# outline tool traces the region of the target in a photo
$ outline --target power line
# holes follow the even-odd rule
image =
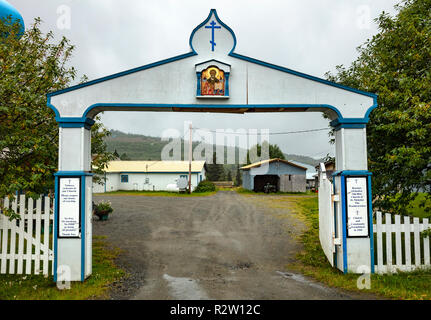
[[[284,135],[289,134],[306,133],[322,131],[327,131],[330,129],[328,128],[322,128],[318,129],[313,129],[296,131],[284,132],[274,132],[272,133],[270,132],[267,134],[272,135]],[[231,134],[238,135],[258,135],[259,133],[248,133],[228,132],[218,132],[214,130],[210,130],[199,128],[193,128],[195,129],[206,130],[204,131],[215,133]]]

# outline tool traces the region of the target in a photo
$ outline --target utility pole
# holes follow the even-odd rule
[[[188,181],[189,193],[190,195],[192,193],[191,186],[191,178],[192,160],[192,123],[190,123],[189,128],[190,137],[189,142],[189,177]]]

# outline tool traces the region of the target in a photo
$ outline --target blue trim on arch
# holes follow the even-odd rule
[[[345,176],[372,176],[372,172],[371,172],[367,170],[345,170],[343,171],[336,171],[331,175],[334,176],[338,176],[336,175]]]
[[[336,127],[340,125],[351,124],[367,124],[369,120],[368,118],[340,118],[333,120],[329,123],[332,127]]]
[[[341,124],[333,128],[335,129],[333,130],[338,131],[342,129],[342,128],[353,129],[361,129],[366,128],[366,124]]]
[[[98,108],[116,108],[120,107],[129,108],[159,108],[163,109],[180,108],[189,108],[194,109],[198,108],[215,109],[242,109],[246,108],[251,109],[260,108],[258,109],[283,108],[310,108],[329,109],[335,112],[339,118],[342,118],[341,112],[335,107],[331,105],[323,104],[253,104],[235,104],[237,105],[227,104],[159,104],[151,103],[147,104],[135,103],[97,103],[88,107],[85,111],[83,115],[83,119],[87,118],[91,110]],[[67,119],[66,117],[61,119]]]
[[[94,176],[94,174],[90,172],[80,171],[59,171],[53,174],[55,175],[53,176],[57,177],[62,176],[60,177],[67,176]]]
[[[191,49],[194,54],[198,54],[197,53],[193,47],[192,43],[194,36],[197,31],[198,30],[207,24],[213,14],[215,18],[219,23],[222,26],[231,33],[232,36],[234,41],[234,45],[229,54],[233,53],[236,47],[237,41],[235,34],[231,28],[224,23],[222,22],[217,13],[216,9],[211,9],[209,14],[207,18],[193,30],[189,39],[189,44]]]

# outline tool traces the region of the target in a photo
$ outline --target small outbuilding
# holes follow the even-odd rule
[[[110,192],[122,190],[129,191],[174,191],[179,179],[188,179],[189,173],[189,161],[110,161],[105,171],[105,177],[106,181],[104,185],[93,183],[93,193],[99,193]],[[198,184],[206,178],[205,161],[193,161],[192,165],[191,186],[193,191]]]
[[[242,174],[243,188],[257,192],[264,192],[264,186],[268,184],[275,186],[277,191],[284,192],[306,192],[306,174],[307,168],[291,162],[277,158],[275,159],[271,159],[258,162],[242,167]]]

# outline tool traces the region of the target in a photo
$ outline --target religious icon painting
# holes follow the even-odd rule
[[[215,66],[211,66],[206,69],[202,71],[201,78],[201,89],[200,96],[225,96],[226,90],[226,79],[224,71]]]
[[[229,80],[231,69],[230,65],[214,59],[207,61],[196,64],[197,86],[197,90],[196,97],[199,98],[225,98],[225,99],[229,98],[229,91],[230,86],[229,84]]]

